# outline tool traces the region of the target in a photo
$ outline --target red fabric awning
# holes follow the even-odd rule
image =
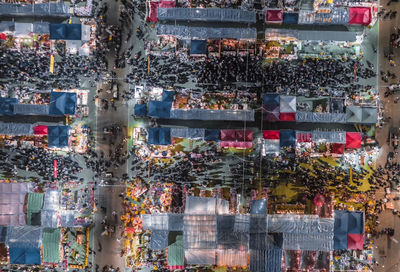
[[[245,142],[227,141],[221,141],[220,143],[220,147],[223,148],[228,148],[230,147],[244,149],[251,148],[252,146],[252,142]]]
[[[353,250],[362,250],[363,248],[363,234],[348,234],[347,244],[347,248]]]
[[[34,135],[48,135],[48,126],[44,125],[38,125],[33,128],[34,132]]]
[[[251,130],[237,130],[236,133],[236,140],[242,142],[252,142],[253,140],[253,131]]]
[[[157,22],[158,20],[158,13],[157,11],[159,4],[158,2],[150,2],[149,7],[149,14],[147,18],[145,19],[149,22]]]
[[[296,121],[296,113],[292,112],[293,113],[282,113],[281,111],[280,116],[280,121]]]
[[[171,271],[180,270],[184,270],[185,268],[185,266],[183,265],[177,265],[175,266],[168,266],[168,269]]]
[[[280,139],[280,134],[279,130],[266,130],[264,131],[263,132],[263,138],[266,139]]]
[[[236,141],[236,131],[234,130],[221,130],[221,141]]]
[[[175,6],[175,0],[163,0],[165,1],[161,1],[159,5],[159,8],[174,8]]]
[[[355,132],[346,132],[346,146],[344,147],[352,149],[357,149],[361,148],[361,133]]]
[[[344,152],[344,144],[337,143],[333,143],[332,146],[331,153],[338,154],[343,154]]]
[[[282,10],[267,10],[266,15],[266,22],[273,23],[279,23],[283,21],[283,14]]]
[[[3,33],[0,33],[0,40],[7,40],[7,36]]]
[[[298,143],[311,142],[312,142],[312,133],[296,133],[296,139]]]
[[[371,22],[372,18],[371,12],[371,8],[369,7],[353,7],[349,8],[349,19],[348,23],[350,24],[365,25],[369,25]]]

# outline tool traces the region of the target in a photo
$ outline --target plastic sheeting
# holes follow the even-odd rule
[[[212,215],[193,215],[189,216],[184,216],[184,249],[215,249],[217,244],[217,229],[216,216]]]
[[[162,101],[165,102],[173,102],[174,100],[174,91],[163,91],[162,96]]]
[[[19,115],[48,115],[49,113],[49,105],[41,104],[15,104],[14,107],[14,114]]]
[[[171,137],[175,138],[179,138],[198,139],[204,139],[205,135],[205,129],[199,128],[171,128]]]
[[[219,8],[158,8],[158,20],[174,20],[197,21],[222,22],[233,22],[252,23],[256,23],[256,13],[253,11],[248,11],[239,9]]]
[[[47,22],[34,22],[33,25],[33,33],[38,34],[50,34],[50,29],[49,25],[51,25]]]
[[[307,215],[285,214],[279,215],[278,213],[273,215],[268,215],[268,232],[296,233],[312,233],[316,234],[321,233],[333,233],[334,227],[334,220],[331,218],[320,218],[315,215]]]
[[[247,250],[249,246],[249,223],[246,219],[244,220],[248,222],[240,222],[243,218],[238,217],[231,215],[227,215],[223,216],[217,216],[217,240],[218,248],[223,249],[237,249],[239,248],[243,250]],[[240,226],[241,223],[245,223],[246,226]]]
[[[177,25],[169,25],[159,24],[157,27],[157,35],[170,35],[178,37],[178,38],[187,39],[195,38],[200,39],[217,39],[221,38],[242,39],[256,39],[257,35],[256,28],[220,28],[204,27],[200,27]]]
[[[335,24],[338,25],[343,25],[347,24],[349,17],[349,13],[347,9],[345,8],[341,8],[335,7],[328,13],[316,13],[313,15],[314,19],[314,24],[329,25]]]
[[[185,255],[186,263],[190,265],[196,265],[194,264],[201,265],[212,265],[216,264],[216,250],[214,249],[192,249],[188,250],[185,250]]]
[[[75,226],[74,221],[74,217],[75,211],[71,210],[64,210],[60,212],[60,222],[62,227],[73,227]]]
[[[205,129],[205,133],[204,140],[207,141],[219,141],[220,139],[220,130],[212,129]]]
[[[241,267],[247,266],[247,258],[248,252],[243,250],[236,250],[230,249],[224,250],[220,249],[218,250],[217,251],[217,265],[220,266],[243,266]]]
[[[207,40],[191,40],[190,49],[190,55],[206,55],[207,53]]]
[[[297,13],[286,13],[286,11],[283,15],[283,24],[297,24],[298,22],[299,14]]]
[[[280,130],[280,147],[294,147],[296,143],[296,132],[293,130]]]
[[[11,135],[18,136],[33,135],[33,124],[13,123],[4,123],[0,122],[0,135]]]
[[[8,227],[6,227],[0,226],[0,243],[5,243],[6,240]]]
[[[1,21],[0,24],[0,32],[13,32],[15,29],[15,22],[11,21]],[[2,5],[4,5],[3,3]]]
[[[46,210],[42,210],[41,213],[41,223],[42,227],[53,228],[57,228],[58,226],[58,215],[57,211]]]
[[[0,183],[0,225],[4,225],[15,226],[22,225],[26,224],[26,221],[24,211],[25,198],[26,194],[30,191],[32,187],[30,183]]]
[[[42,228],[34,226],[12,226],[8,228],[8,232],[6,244],[10,247],[33,248],[40,248],[42,241]]]
[[[306,40],[313,41],[329,41],[350,42],[354,42],[357,40],[357,36],[359,36],[363,33],[358,32],[346,31],[322,31],[304,30],[300,30],[297,32],[298,38],[299,40],[306,41]]]
[[[18,99],[16,98],[6,98],[0,97],[0,115],[14,115],[14,106],[18,103]]]
[[[134,109],[134,115],[137,116],[146,116],[147,114],[147,108],[146,104],[135,104]]]
[[[153,230],[151,234],[150,249],[155,250],[166,250],[164,249],[168,247],[168,231],[162,230]]]
[[[307,233],[283,233],[283,250],[303,250],[326,251],[333,251],[333,233],[316,234],[312,233],[313,234]]]
[[[188,196],[186,197],[185,214],[216,214],[216,198],[202,197]]]
[[[250,271],[265,272],[281,272],[282,270],[281,265],[282,267],[282,250],[278,249],[272,249],[268,250],[251,250],[250,253]]]
[[[190,110],[178,109],[171,110],[171,114],[170,119],[197,120],[216,120],[237,121],[254,121],[254,110],[217,110],[195,109]]]
[[[321,142],[334,143],[346,143],[346,132],[328,131],[313,131],[312,134],[312,139],[314,142],[323,141]]]
[[[323,123],[346,123],[346,114],[344,113],[326,113],[306,112],[301,112],[297,111],[296,114],[296,121],[299,122]]]
[[[15,26],[14,36],[30,36],[33,31],[33,24],[31,23],[21,23],[17,22],[16,21]]]
[[[63,3],[41,3],[32,5],[22,4],[1,4],[0,16],[36,16],[41,17],[39,16],[54,17],[69,17],[69,4]]]
[[[51,210],[55,211],[58,210],[59,206],[59,194],[57,190],[47,190],[45,193],[44,201],[43,210]]]
[[[296,112],[296,96],[280,96],[280,113],[289,113]]]
[[[53,40],[81,40],[82,36],[82,25],[80,24],[50,24],[50,39]]]

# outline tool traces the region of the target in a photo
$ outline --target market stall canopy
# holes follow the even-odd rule
[[[46,22],[34,22],[33,25],[33,33],[38,34],[50,34],[50,23]]]
[[[164,119],[166,119],[170,118],[171,112],[172,102],[154,101],[149,101],[148,104],[148,116],[153,117]]]
[[[42,233],[43,229],[41,227],[33,226],[12,226],[8,228],[6,244],[10,247],[21,248],[37,248],[39,249],[42,244]]]
[[[0,122],[0,135],[5,135],[20,136],[24,136],[33,135],[33,124],[15,123],[6,123]]]
[[[51,92],[50,97],[49,114],[52,115],[62,116],[63,115],[71,115],[75,114],[75,110],[77,101],[77,97],[76,93],[62,92]]]
[[[348,235],[346,234],[335,234],[334,237],[333,241],[334,243],[334,250],[342,250],[347,249],[347,245],[348,239],[347,241]]]
[[[283,236],[283,246],[282,246],[284,250],[307,250],[326,251],[330,251],[334,250],[333,233],[316,234],[304,233],[284,233]]]
[[[204,139],[205,133],[205,129],[201,128],[171,128],[171,137],[176,138],[198,139]]]
[[[297,24],[298,22],[299,14],[297,13],[289,13],[285,12],[284,14],[283,12],[283,24]]]
[[[43,262],[45,263],[58,264],[59,262],[59,258],[60,238],[61,236],[60,229],[52,228],[45,228],[43,232]]]
[[[251,130],[236,130],[236,140],[242,142],[252,142],[253,140],[253,136],[254,132]]]
[[[146,104],[135,104],[134,109],[134,115],[137,116],[142,116],[142,117],[147,115],[147,108]]]
[[[11,21],[1,21],[0,24],[0,32],[14,32],[15,30],[15,22]]]
[[[264,94],[263,97],[263,104],[266,105],[280,105],[280,95],[278,94]]]
[[[174,240],[170,239],[170,234],[168,245],[169,243],[168,250],[168,266],[171,267],[180,266],[184,266],[184,254],[183,241],[183,237],[182,232],[179,232],[179,234],[174,236]]]
[[[279,116],[281,122],[282,121],[292,121],[290,122],[296,121],[296,113],[294,112],[283,113],[281,112]]]
[[[14,115],[14,105],[18,103],[18,99],[16,98],[8,98],[0,97],[0,115]]]
[[[190,55],[206,55],[207,53],[207,40],[191,40],[190,49]]]
[[[165,250],[168,246],[168,231],[164,230],[153,230],[151,234],[150,245],[150,249],[155,250]]]
[[[173,102],[174,100],[174,91],[163,91],[162,96],[162,101],[165,102]]]
[[[266,139],[280,139],[280,131],[278,130],[264,130],[263,133],[263,138]]]
[[[361,148],[361,133],[355,132],[346,132],[346,148],[354,149],[358,149]]]
[[[157,22],[158,20],[158,8],[174,8],[175,6],[175,1],[168,0],[164,0],[162,1],[149,1],[149,13],[146,19],[147,21],[152,22]]]
[[[50,39],[53,40],[81,40],[82,34],[82,25],[80,24],[50,24]]]
[[[344,113],[325,113],[315,112],[297,111],[296,114],[296,122],[300,122],[321,123],[346,123],[346,114]]]
[[[204,197],[188,196],[186,197],[185,214],[199,214],[203,215],[210,214],[216,214],[216,198]]]
[[[1,4],[0,13],[0,17],[2,16],[15,17],[24,16],[47,17],[53,17],[66,18],[70,16],[69,9],[69,4],[65,3],[60,3],[51,2],[47,3],[37,3],[32,5],[30,4]]]
[[[200,26],[191,26],[163,24],[159,24],[157,27],[157,35],[171,35],[183,39],[189,39],[193,38],[202,39],[217,39],[221,38],[242,39],[250,39],[254,40],[257,36],[257,32],[256,28],[224,28]]]
[[[254,110],[219,110],[197,109],[192,109],[188,110],[184,109],[171,109],[170,119],[197,120],[216,120],[239,121],[254,121]]]
[[[351,234],[363,234],[364,232],[364,214],[361,212],[349,212],[348,215],[348,233]]]
[[[22,23],[16,22],[15,25],[15,29],[14,36],[29,36],[32,34],[33,30],[33,24],[31,23]]]
[[[364,242],[363,243],[364,238],[362,234],[349,234],[347,240],[347,249],[354,250],[363,250],[363,246]]]
[[[342,154],[344,153],[344,149],[345,145],[346,144],[334,143],[333,142],[331,152],[334,154]]]
[[[291,113],[296,112],[296,96],[285,96],[281,95],[280,98],[280,113]]]
[[[220,130],[212,129],[206,129],[205,132],[204,140],[207,141],[219,141],[220,139]]]
[[[312,133],[306,132],[296,132],[296,139],[297,143],[313,142]]]
[[[280,111],[279,113],[280,107],[278,103],[278,105],[270,104],[264,104],[263,106],[263,110],[264,120],[268,122],[276,122],[280,121]]]
[[[253,11],[248,11],[240,9],[218,8],[158,8],[158,20],[177,20],[192,21],[215,22],[226,22],[249,23],[256,23],[256,13]]]
[[[369,7],[350,7],[349,10],[349,19],[348,23],[351,24],[363,25],[365,26],[370,24],[372,20],[371,8]]]
[[[235,130],[221,130],[221,140],[224,141],[235,141],[236,139],[236,135]]]
[[[266,154],[272,154],[279,153],[280,151],[280,140],[278,139],[273,140],[267,139],[265,139],[264,142],[264,150]]]
[[[362,123],[362,108],[358,106],[347,106],[346,109],[346,113],[347,123]]]
[[[25,225],[26,221],[24,211],[25,200],[26,194],[30,191],[32,187],[30,183],[0,183],[0,225],[15,226],[21,225]]]
[[[378,113],[378,109],[375,107],[363,107],[362,110],[362,123],[365,124],[375,124],[377,123]]]
[[[48,141],[49,147],[63,148],[69,146],[69,131],[70,127],[68,126],[48,126]]]
[[[265,215],[267,212],[267,199],[260,199],[258,200],[253,200],[251,201],[250,210],[250,214],[254,214]]]
[[[266,11],[266,22],[269,23],[282,23],[283,19],[283,11],[280,9],[270,9]]]
[[[40,265],[41,263],[40,248],[27,248],[13,247],[9,247],[10,263],[13,264],[34,265]]]
[[[229,266],[231,267],[236,266],[240,266],[244,267],[247,266],[247,259],[248,251],[233,249],[218,249],[217,252],[217,266]]]
[[[40,219],[40,213],[43,206],[44,198],[44,194],[42,193],[29,193],[28,195],[27,210],[27,224],[29,225],[33,225],[40,226],[41,224]]]
[[[294,147],[296,142],[296,132],[293,130],[280,130],[280,146],[283,147]]]
[[[49,115],[49,109],[50,109],[49,105],[43,104],[14,104],[13,110],[15,115]]]
[[[149,128],[148,131],[148,142],[149,144],[158,145],[167,145],[171,144],[171,129],[169,128],[165,128],[159,127],[157,128]]]
[[[349,42],[354,42],[357,40],[357,36],[361,36],[362,34],[361,32],[343,31],[328,31],[306,30],[299,30],[297,31],[298,35],[298,39],[304,41],[310,40],[311,41],[328,41]]]

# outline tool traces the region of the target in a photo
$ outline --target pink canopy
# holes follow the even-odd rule
[[[251,130],[237,130],[236,133],[236,137],[237,141],[248,142],[252,142],[253,140],[253,131]]]
[[[312,133],[296,133],[296,137],[297,143],[312,142]]]
[[[337,154],[343,154],[344,152],[344,144],[337,143],[333,143],[332,146],[332,153]]]
[[[175,0],[162,0],[164,1],[160,1],[159,8],[174,8],[175,6]]]
[[[365,25],[369,25],[371,22],[372,18],[371,12],[371,8],[367,7],[350,7],[349,10],[349,19],[348,23],[350,24]]]
[[[34,135],[48,135],[48,126],[44,125],[38,125],[33,128],[34,132]]]
[[[252,142],[245,142],[227,141],[221,141],[220,143],[220,147],[223,148],[228,148],[230,147],[244,149],[251,148],[252,146]]]
[[[280,134],[279,130],[266,130],[264,131],[263,132],[263,138],[266,139],[274,140],[275,139],[280,139]]]
[[[354,149],[358,149],[361,148],[361,133],[355,132],[346,132],[346,148]]]
[[[363,250],[363,234],[348,234],[347,244],[347,248],[353,250]]]
[[[158,20],[158,8],[174,8],[175,6],[175,1],[171,0],[164,0],[162,1],[154,1],[150,2],[149,7],[149,14],[147,18],[145,19],[149,22],[157,22]]]
[[[234,130],[221,130],[221,141],[236,141],[236,131]]]
[[[267,10],[266,15],[266,22],[269,23],[281,23],[283,20],[283,14],[282,10]]]

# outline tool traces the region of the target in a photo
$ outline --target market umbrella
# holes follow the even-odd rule
[[[314,200],[313,201],[316,206],[320,207],[324,204],[325,200],[324,196],[320,195],[322,194],[317,194],[314,198]]]

